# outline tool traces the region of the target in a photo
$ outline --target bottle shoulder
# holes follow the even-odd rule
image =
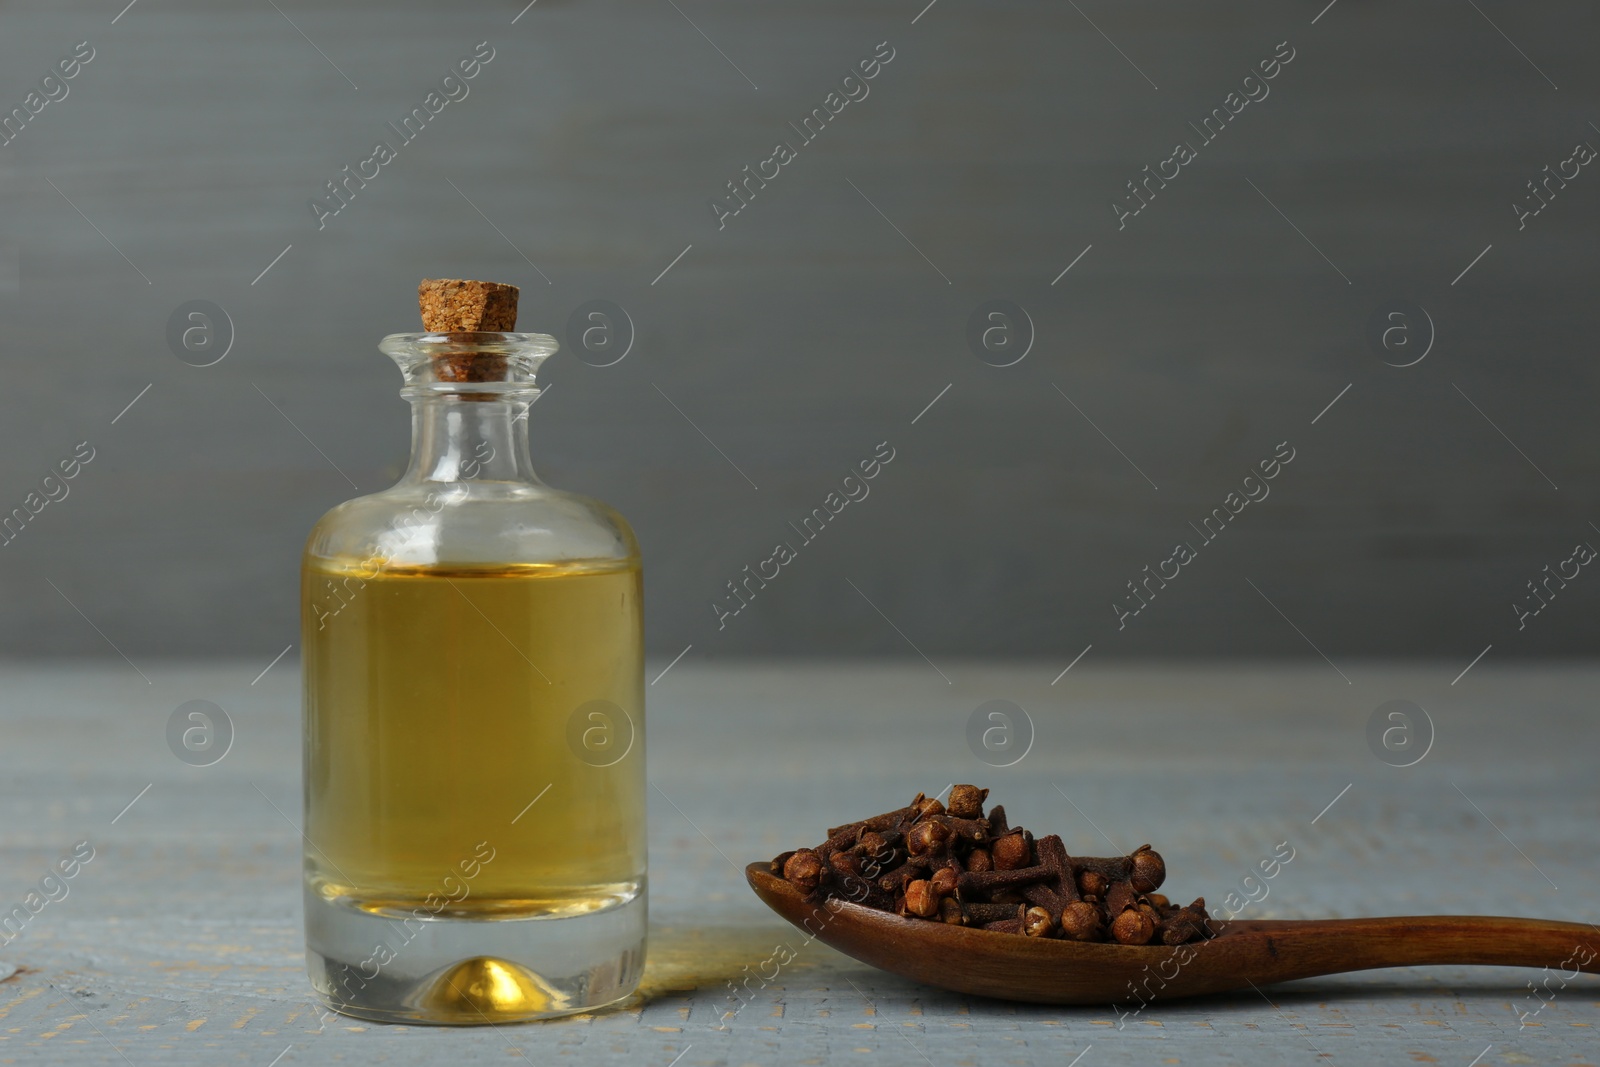
[[[384,566],[429,566],[441,564],[536,563],[579,561],[605,561],[637,565],[640,550],[630,525],[614,508],[584,495],[540,485],[470,482],[405,484],[341,503],[323,515],[311,529],[305,548],[306,560],[360,562],[372,560]]]

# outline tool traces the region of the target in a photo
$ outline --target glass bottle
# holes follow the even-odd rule
[[[301,569],[304,678],[304,887],[308,972],[318,995],[334,1010],[374,1020],[461,1024],[514,1021],[586,1010],[624,998],[636,987],[644,958],[646,861],[640,560],[637,543],[625,519],[598,501],[544,486],[531,468],[525,429],[537,368],[558,346],[549,335],[522,333],[391,334],[379,347],[399,364],[414,417],[411,464],[396,486],[334,507],[313,527]]]

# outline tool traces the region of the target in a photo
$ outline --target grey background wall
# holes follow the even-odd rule
[[[1600,580],[1582,572],[1520,629],[1513,603],[1584,540],[1599,544],[1594,293],[1600,176],[1586,166],[1518,229],[1528,182],[1599,140],[1594,5],[1579,2],[1295,3],[730,3],[725,0],[424,4],[69,0],[10,4],[0,14],[0,107],[11,109],[81,40],[95,57],[0,153],[5,383],[0,395],[0,506],[16,507],[85,440],[94,460],[0,552],[0,639],[7,654],[271,654],[296,637],[296,561],[305,530],[326,507],[389,482],[404,459],[409,425],[379,336],[415,326],[414,286],[422,275],[495,278],[523,285],[523,327],[560,333],[576,307],[599,297],[625,307],[638,333],[627,359],[604,369],[558,354],[530,429],[546,480],[607,499],[634,521],[646,551],[650,647],[659,654],[910,653],[1074,656],[1092,642],[1098,655],[1372,655],[1576,654],[1594,650]],[[712,602],[884,440],[896,459],[748,608],[719,630]],[[485,40],[495,59],[322,230],[307,204]],[[221,363],[197,369],[168,350],[167,317],[192,298],[225,307],[236,339]],[[1020,364],[991,367],[968,347],[968,317],[991,298],[1024,307],[1037,336]],[[1398,299],[1426,309],[1434,344],[1415,366],[1368,342],[1368,319]],[[1296,457],[1211,545],[1190,530],[1285,440]],[[885,40],[895,56],[812,144],[789,130]],[[1191,129],[1286,40],[1295,57],[1210,145]],[[799,156],[722,229],[707,202],[785,139]],[[1199,154],[1120,230],[1111,202],[1182,140]],[[1198,556],[1123,629],[1113,603],[1184,539]]]

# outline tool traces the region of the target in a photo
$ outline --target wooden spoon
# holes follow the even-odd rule
[[[1056,1004],[1102,1004],[1195,996],[1316,976],[1377,968],[1437,964],[1548,967],[1569,979],[1576,970],[1600,974],[1600,928],[1580,923],[1482,916],[1429,916],[1318,920],[1231,921],[1218,937],[1179,946],[1131,946],[1035,938],[907,918],[844,901],[806,902],[796,888],[760,862],[746,867],[747,880],[761,900],[791,923],[859,961],[928,985],[986,997]]]

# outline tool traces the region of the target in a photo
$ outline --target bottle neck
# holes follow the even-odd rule
[[[480,482],[541,484],[530,462],[527,434],[527,414],[531,402],[527,395],[444,394],[410,397],[414,414],[410,465],[402,481],[415,484]]]
[[[413,405],[412,458],[401,484],[481,484],[487,486],[541,485],[529,459],[526,422],[529,408],[541,393],[534,380],[541,362],[558,349],[554,338],[541,334],[494,332],[461,332],[455,333],[393,334],[384,338],[379,348],[395,360],[406,380],[400,394]]]

